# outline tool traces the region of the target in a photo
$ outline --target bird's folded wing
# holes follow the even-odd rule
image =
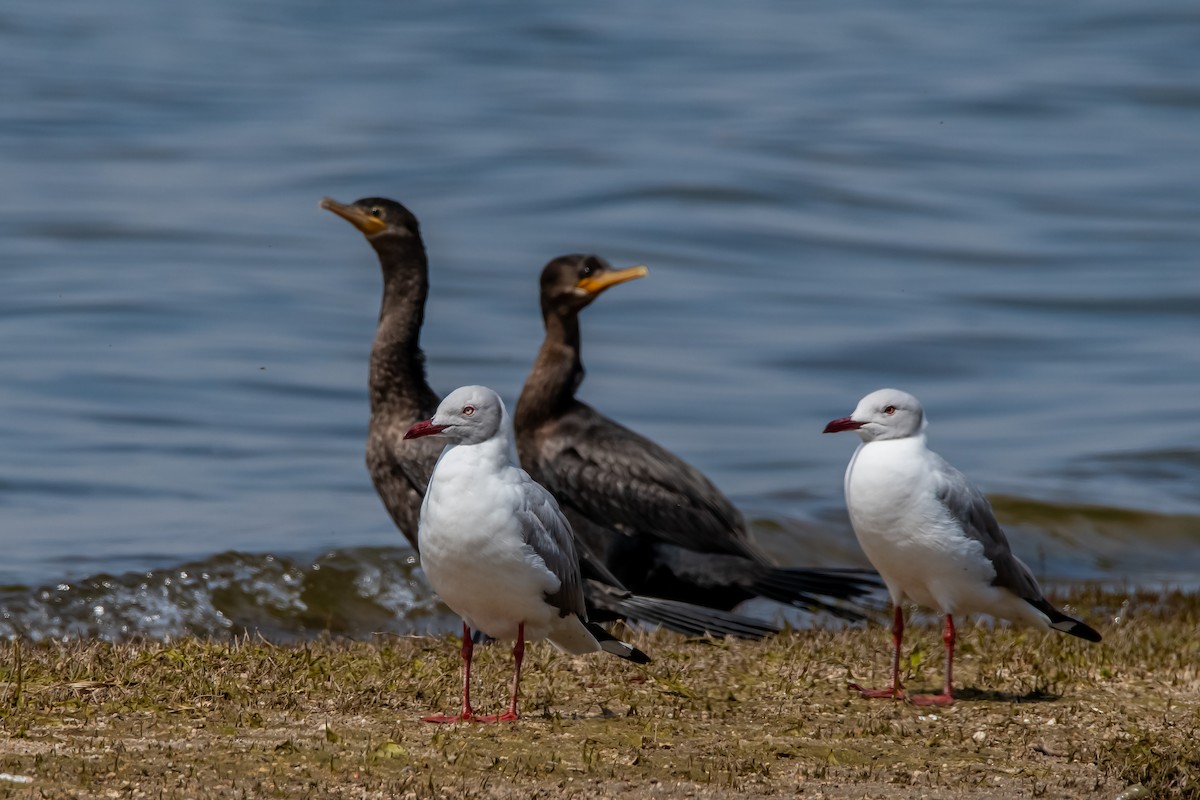
[[[544,454],[538,469],[539,477],[560,501],[598,523],[615,528],[654,535],[666,541],[705,552],[720,552],[761,560],[766,558],[746,537],[742,517],[732,504],[701,472],[658,445],[585,406],[570,418],[560,421],[558,447]]]
[[[570,525],[552,496],[537,483],[530,481],[523,485],[521,502],[517,514],[524,540],[543,561],[547,567],[561,582],[557,592],[548,594],[547,600],[559,609],[563,615],[572,613],[586,619],[586,615],[578,555]]]
[[[935,455],[935,490],[938,499],[961,527],[966,536],[982,543],[985,557],[991,562],[996,574],[992,584],[1010,590],[1020,597],[1033,601],[1041,599],[1043,595],[1030,569],[1013,554],[1006,536],[998,523],[988,500],[961,472],[939,457]]]

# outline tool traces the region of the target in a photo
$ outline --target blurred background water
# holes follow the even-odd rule
[[[596,251],[618,264],[647,263],[651,277],[610,292],[584,314],[585,400],[698,464],[745,510],[768,547],[792,563],[861,563],[840,499],[842,473],[856,440],[819,434],[871,389],[894,384],[921,397],[931,420],[930,443],[989,492],[1020,553],[1047,579],[1196,586],[1200,558],[1200,7],[1182,0],[1072,4],[688,2],[581,4],[214,2],[198,4],[11,0],[0,12],[0,634],[154,636],[261,629],[276,637],[447,626],[373,491],[361,459],[367,419],[366,364],[381,288],[374,253],[351,226],[316,207],[320,197],[394,196],[420,217],[430,253],[432,284],[424,341],[435,389],[485,382],[514,400],[542,336],[535,289],[541,265],[562,252]]]

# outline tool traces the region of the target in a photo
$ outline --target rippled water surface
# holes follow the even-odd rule
[[[362,468],[367,356],[378,306],[379,268],[361,235],[316,205],[320,197],[395,196],[421,217],[433,280],[424,338],[435,388],[486,382],[515,399],[541,337],[536,278],[544,261],[563,252],[597,251],[617,263],[648,263],[650,278],[613,290],[585,313],[586,400],[696,462],[744,508],[769,546],[788,560],[836,564],[859,558],[841,506],[841,475],[855,441],[819,435],[822,425],[883,384],[917,393],[931,417],[930,443],[992,494],[1020,553],[1049,577],[1195,585],[1200,550],[1200,11],[1193,3],[843,4],[673,2],[584,4],[407,3],[389,10],[361,3],[211,2],[189,6],[13,0],[0,11],[0,516],[0,631],[166,635],[256,624],[269,630],[370,629],[440,619]],[[344,567],[321,588],[314,569],[330,559]]]

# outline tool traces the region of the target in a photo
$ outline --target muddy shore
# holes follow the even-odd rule
[[[890,640],[883,623],[841,630],[796,631],[765,642],[693,640],[662,632],[627,632],[655,661],[643,668],[609,657],[569,658],[542,644],[528,648],[522,721],[512,724],[438,726],[420,722],[421,715],[456,710],[460,682],[457,642],[448,638],[379,637],[369,642],[322,641],[279,647],[252,636],[225,642],[0,644],[0,797],[263,797],[678,798],[802,796],[816,798],[1200,797],[1200,598],[1176,593],[1108,593],[1088,590],[1060,598],[1104,632],[1100,646],[1063,636],[971,622],[960,627],[959,700],[953,708],[931,710],[900,702],[864,700],[846,690],[847,679],[886,683]],[[941,679],[941,642],[933,619],[910,629],[903,664],[913,690],[937,690]],[[507,646],[478,648],[473,697],[482,714],[503,710],[511,661]]]

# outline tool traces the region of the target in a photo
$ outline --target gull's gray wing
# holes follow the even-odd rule
[[[1006,536],[995,518],[992,508],[983,493],[973,486],[963,474],[939,456],[933,454],[936,475],[935,490],[937,498],[959,524],[967,537],[980,542],[983,546],[985,556],[993,566],[996,574],[991,584],[1008,589],[1020,597],[1035,604],[1043,599],[1043,594],[1030,569],[1013,554]]]
[[[1093,642],[1101,642],[1101,635],[1085,623],[1063,613],[1048,602],[1029,567],[1015,556],[984,495],[970,483],[963,474],[939,457],[933,455],[936,478],[936,495],[951,516],[957,521],[966,536],[982,543],[985,555],[996,570],[992,585],[1007,589],[1047,616],[1050,627]]]
[[[586,614],[579,559],[571,527],[551,493],[527,476],[527,481],[522,484],[522,501],[517,514],[524,540],[542,559],[548,568],[561,582],[557,592],[547,594],[547,602],[558,608],[562,616],[573,613],[586,621]]]

